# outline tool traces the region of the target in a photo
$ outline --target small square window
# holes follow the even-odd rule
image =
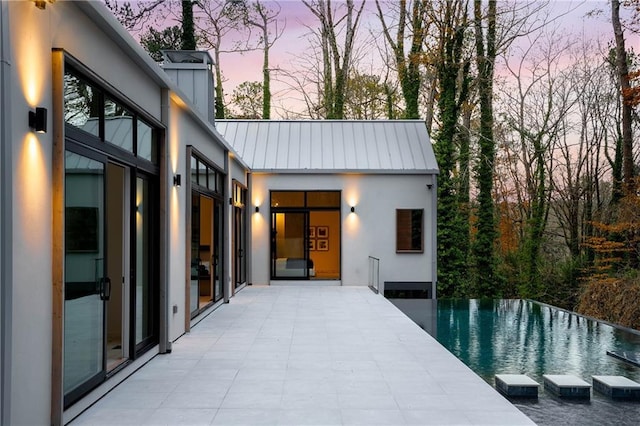
[[[423,233],[424,213],[424,209],[396,209],[396,252],[421,253],[424,251],[423,241],[424,243]]]

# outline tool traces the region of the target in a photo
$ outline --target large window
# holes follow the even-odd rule
[[[158,156],[156,129],[142,118],[140,113],[127,106],[115,96],[92,82],[68,64],[64,77],[64,121],[74,128],[97,137],[101,142],[106,142],[132,154],[136,157],[157,164]]]
[[[223,280],[225,274],[223,270],[224,190],[224,183],[225,175],[202,156],[192,152],[190,159],[191,203],[191,272],[189,302],[190,313],[193,318],[224,297]]]
[[[62,374],[54,375],[54,386],[60,386],[64,393],[64,408],[68,407],[106,380],[117,370],[155,346],[159,342],[160,294],[160,278],[158,242],[159,230],[159,168],[157,163],[162,131],[161,124],[150,115],[126,100],[126,96],[118,92],[81,65],[65,62],[63,79],[64,149],[64,216],[65,230],[61,246],[64,250],[62,303],[54,308],[63,314],[54,318],[54,330],[59,327],[64,346],[54,348],[54,357],[62,357]]]
[[[424,209],[396,209],[396,252],[401,253],[409,252],[422,253],[424,250],[423,244],[424,240],[423,235]]]
[[[339,280],[341,275],[341,191],[272,191],[270,195],[272,240],[271,245],[271,279],[316,280]]]

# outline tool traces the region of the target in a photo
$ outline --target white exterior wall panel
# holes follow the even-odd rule
[[[13,183],[8,194],[12,208],[12,261],[10,282],[3,282],[2,286],[11,286],[12,297],[10,310],[11,358],[9,408],[9,424],[47,424],[50,412],[51,372],[51,320],[52,316],[51,287],[52,256],[51,249],[52,231],[51,222],[52,200],[51,193],[52,133],[37,135],[28,129],[27,112],[35,106],[51,107],[51,41],[48,34],[55,28],[55,20],[37,10],[31,2],[10,2],[9,38],[13,41],[11,57],[7,59],[12,65],[10,92],[4,94],[10,98],[12,131],[10,140],[3,140],[2,144],[12,144],[11,179]],[[28,53],[24,56],[18,56],[23,49]]]

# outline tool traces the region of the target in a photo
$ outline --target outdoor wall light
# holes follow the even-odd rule
[[[28,120],[30,128],[35,130],[38,133],[47,133],[47,109],[42,107],[38,107],[33,111],[29,111]]]
[[[175,174],[173,178],[173,185],[177,187],[180,187],[181,185],[181,174]]]
[[[351,206],[350,211],[352,212],[350,213],[355,213],[355,206]]]
[[[52,3],[56,2],[54,1],[56,0],[34,0],[34,3],[37,8],[41,10],[47,9],[46,8],[46,6],[47,2]]]
[[[259,206],[255,206],[255,212],[258,213],[259,213],[260,209]]]

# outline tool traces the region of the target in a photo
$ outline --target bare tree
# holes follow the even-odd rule
[[[331,0],[303,0],[304,4],[318,20],[320,25],[316,31],[320,45],[322,61],[322,76],[323,80],[322,97],[326,118],[333,119],[340,119],[344,117],[345,94],[352,63],[357,31],[364,7],[364,0],[357,7],[353,0],[347,0],[338,7],[334,7]],[[341,48],[338,42],[339,33],[344,33],[344,39]]]
[[[617,0],[611,0],[612,24],[615,38],[616,68],[619,80],[620,94],[623,100],[622,105],[622,139],[623,171],[623,177],[626,193],[632,189],[633,169],[633,150],[632,127],[632,105],[629,96],[631,92],[630,88],[627,52],[625,46],[625,40],[619,14],[620,8],[620,2]]]
[[[555,166],[554,147],[567,131],[566,127],[568,113],[576,101],[576,94],[559,65],[562,55],[570,46],[557,42],[566,38],[552,32],[546,35],[540,34],[530,39],[528,47],[520,53],[521,60],[505,63],[513,83],[505,86],[501,93],[505,121],[512,132],[512,140],[504,146],[510,159],[510,171],[519,210],[518,220],[522,223],[520,246],[524,264],[520,293],[526,297],[540,297],[544,291],[539,272],[540,257],[545,235],[550,206],[551,190],[551,174]]]
[[[427,9],[432,6],[430,1],[420,0],[409,1],[401,0],[395,4],[387,4],[384,12],[379,0],[375,0],[377,13],[382,26],[382,33],[392,53],[393,60],[397,69],[398,76],[405,104],[405,118],[419,118],[419,93],[421,86],[421,68],[424,64],[425,43],[429,30],[430,22],[427,18]],[[435,91],[434,96],[429,98],[432,112],[435,99]],[[396,29],[395,34],[392,34],[392,28]],[[409,41],[409,47],[404,46]]]
[[[270,119],[271,109],[271,94],[269,54],[271,48],[282,35],[286,24],[280,27],[278,17],[281,11],[280,5],[276,2],[270,2],[268,8],[261,0],[256,0],[247,7],[245,18],[247,24],[258,29],[260,39],[258,44],[262,46],[263,56],[263,65],[262,69],[263,75],[262,89],[263,89],[262,99],[263,103],[262,108],[262,119]]]
[[[251,50],[238,42],[231,42],[232,46],[228,48],[223,47],[223,41],[229,39],[230,35],[239,34],[243,24],[241,17],[243,7],[242,3],[228,2],[225,0],[212,0],[201,3],[201,9],[199,15],[196,20],[196,24],[200,32],[202,45],[213,52],[215,83],[215,117],[221,119],[225,118],[225,112],[223,82],[223,78],[221,64],[221,55],[225,53],[234,52],[241,52]]]

